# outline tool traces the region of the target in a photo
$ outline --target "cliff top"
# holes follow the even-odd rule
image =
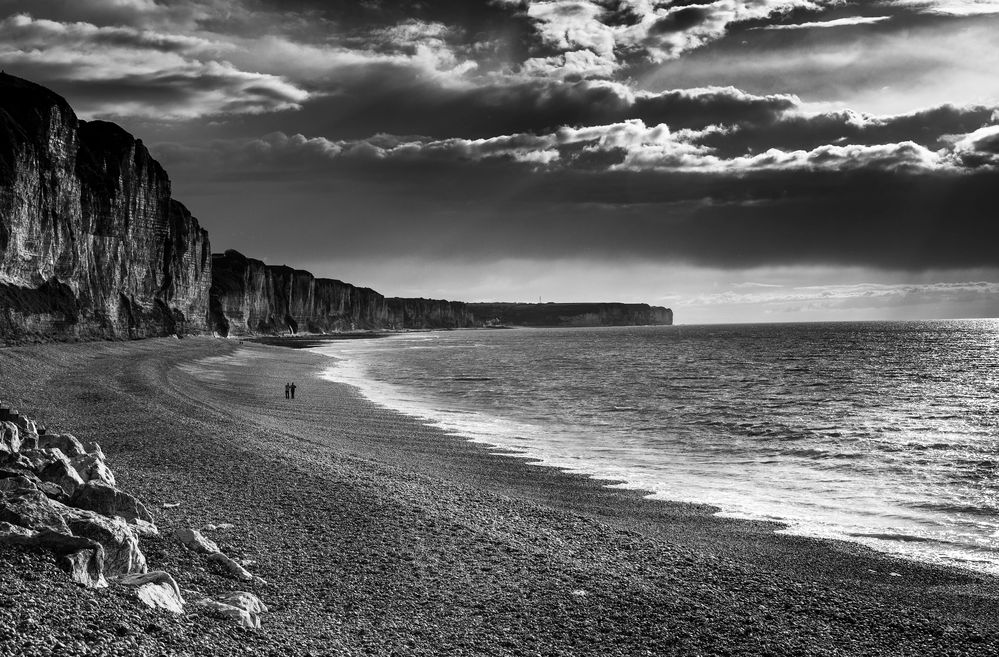
[[[282,271],[313,278],[318,284],[329,284],[346,286],[363,293],[380,294],[376,291],[367,287],[359,287],[355,285],[338,279],[322,278],[316,278],[310,271],[293,268],[286,265],[269,265],[258,259],[248,257],[240,252],[233,249],[228,249],[221,253],[212,253],[212,258],[214,270],[221,277],[223,271],[227,273],[237,269],[241,270],[251,266],[255,267],[266,268],[273,271]]]
[[[53,109],[63,114],[69,122],[76,123],[76,116],[69,104],[64,98],[49,89],[15,76],[0,72],[0,172],[5,173],[10,171],[13,164],[13,155],[18,146],[38,142],[44,130],[48,126]]]
[[[99,120],[80,121],[79,130],[80,148],[77,161],[77,173],[86,186],[105,195],[111,195],[116,186],[123,167],[134,166],[137,171],[142,171],[151,185],[158,181],[169,186],[169,177],[164,169],[151,155],[141,141],[115,123]],[[132,159],[131,164],[125,161],[129,155]]]
[[[0,71],[0,110],[11,116],[26,128],[39,121],[43,118],[40,110],[48,110],[55,107],[71,115],[75,118],[75,114],[68,102],[61,96],[45,87],[21,78]]]
[[[668,309],[661,306],[653,306],[647,303],[605,302],[545,302],[541,303],[521,302],[468,302],[469,306],[491,307],[514,310],[519,309],[532,309],[545,308],[553,310],[585,312],[590,309],[598,307],[627,308],[637,308]]]

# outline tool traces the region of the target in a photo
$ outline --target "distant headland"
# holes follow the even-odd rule
[[[7,74],[0,74],[0,341],[127,339],[178,334],[214,334],[225,336],[497,326],[580,326],[672,324],[672,310],[643,304],[599,303],[545,304],[470,303],[418,298],[387,298],[373,290],[285,266],[269,265],[231,250],[212,255],[208,233],[182,204],[172,197],[169,176],[140,141],[112,122],[79,120],[66,100],[44,87]]]

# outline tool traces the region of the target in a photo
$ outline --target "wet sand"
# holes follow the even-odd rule
[[[773,534],[774,525],[713,517],[707,507],[647,500],[637,493],[497,454],[369,403],[351,388],[316,378],[326,361],[310,351],[198,338],[0,349],[0,395],[51,428],[101,443],[122,488],[143,498],[153,510],[164,537],[141,542],[152,568],[169,571],[191,598],[247,588],[208,566],[168,537],[175,528],[232,522],[234,528],[209,533],[229,555],[257,561],[250,569],[270,584],[250,587],[271,609],[257,633],[193,614],[178,617],[142,608],[118,588],[92,592],[72,585],[48,554],[0,546],[0,654],[601,655],[994,655],[999,648],[999,581],[988,576],[894,559],[851,544]],[[297,400],[284,400],[284,382],[297,382]]]

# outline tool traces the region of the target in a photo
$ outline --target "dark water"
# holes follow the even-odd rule
[[[715,504],[727,515],[785,521],[791,532],[848,539],[915,558],[999,573],[999,320],[966,321],[466,331],[412,334],[377,340],[334,343],[319,350],[337,358],[327,376],[359,387],[370,399],[474,439],[541,458],[548,464],[623,481],[664,498]]]

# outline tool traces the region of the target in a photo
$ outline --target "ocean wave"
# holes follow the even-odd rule
[[[995,506],[983,506],[967,504],[940,502],[922,502],[909,505],[916,509],[929,510],[946,514],[963,514],[987,518],[994,519],[999,511]]]
[[[888,541],[894,541],[911,543],[915,542],[920,543],[930,543],[953,544],[953,542],[935,538],[931,538],[907,534],[885,533],[871,532],[872,533],[856,532],[846,534],[849,536],[859,538],[869,538]]]
[[[617,330],[506,332],[490,335],[455,332],[321,348],[346,360],[333,378],[365,389],[370,399],[476,441],[524,450],[545,462],[618,479],[670,499],[714,504],[728,512],[785,521],[810,535],[831,535],[879,545],[879,549],[928,558],[947,552],[955,559],[981,554],[980,542],[999,546],[997,511],[977,498],[998,498],[995,409],[978,369],[940,379],[922,376],[928,367],[946,367],[946,360],[966,358],[967,345],[958,349],[935,327],[936,362],[928,364],[910,334],[882,327],[875,336],[867,327],[829,328],[817,344],[814,333],[791,326],[775,334],[764,328],[701,333],[699,340],[659,340],[653,330],[634,343]],[[957,525],[963,533],[950,544],[947,539]],[[984,567],[999,572],[999,558]],[[699,330],[685,327],[685,337]]]

